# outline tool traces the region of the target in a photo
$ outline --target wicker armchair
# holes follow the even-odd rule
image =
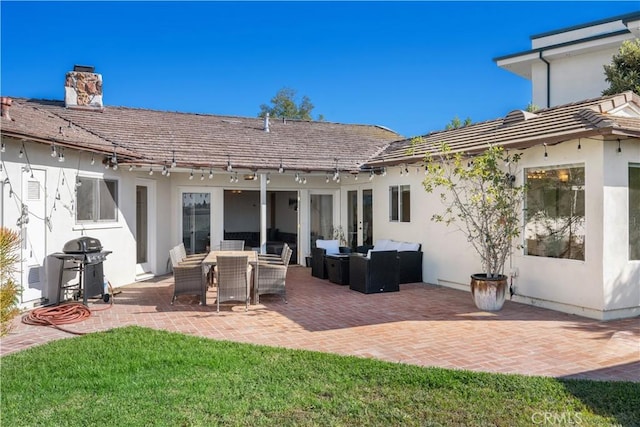
[[[361,254],[351,254],[349,262],[350,266],[350,289],[367,294],[374,293],[399,291],[399,259],[397,250],[391,251],[374,251],[370,253],[370,258]]]
[[[248,256],[222,255],[218,255],[215,270],[217,285],[217,311],[219,312],[220,303],[228,301],[244,301],[245,305],[245,311],[248,310],[252,269],[248,262]]]
[[[221,240],[220,243],[220,250],[235,251],[243,251],[245,246],[245,241],[243,240]]]
[[[287,302],[286,295],[286,275],[293,250],[287,245],[283,249],[282,263],[274,263],[272,262],[259,260],[257,272],[257,291],[256,302],[259,302],[259,296],[266,294],[277,294],[282,296],[285,303]]]
[[[171,302],[172,306],[178,294],[179,295],[186,294],[200,296],[200,305],[206,305],[206,281],[203,267],[201,262],[189,262],[181,263],[178,261],[179,257],[175,248],[170,250],[170,256],[172,264],[174,279],[174,290]]]

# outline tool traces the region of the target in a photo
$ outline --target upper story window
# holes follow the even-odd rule
[[[115,180],[100,179],[96,178],[78,177],[78,181],[81,185],[77,187],[77,209],[76,218],[77,222],[114,222],[118,220],[118,182]]]
[[[389,189],[390,210],[389,215],[389,220],[393,222],[410,222],[410,185],[401,185],[399,186],[390,186]]]
[[[629,260],[640,260],[640,164],[631,164],[629,167],[629,222]]]
[[[535,256],[584,260],[585,254],[585,169],[583,165],[565,165],[539,168],[531,168],[525,170],[528,188],[526,197],[525,254]]]

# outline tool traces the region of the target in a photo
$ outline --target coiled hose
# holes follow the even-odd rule
[[[83,335],[86,333],[74,331],[61,327],[60,325],[76,323],[83,321],[90,317],[92,310],[82,303],[78,302],[67,302],[54,306],[37,308],[22,316],[22,323],[37,326],[50,326],[68,333],[79,335]],[[110,308],[113,304],[113,298],[110,298],[110,304],[104,308],[98,309],[92,311],[102,311]],[[111,284],[108,283],[111,295],[113,295]]]

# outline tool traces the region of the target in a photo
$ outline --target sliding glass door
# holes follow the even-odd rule
[[[210,246],[211,202],[211,197],[210,193],[198,193],[186,192],[182,194],[182,240],[188,254],[207,252]]]

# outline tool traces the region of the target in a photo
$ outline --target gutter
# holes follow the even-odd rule
[[[539,59],[544,62],[547,66],[546,79],[546,92],[547,90],[546,99],[546,108],[547,108],[551,107],[550,102],[550,96],[551,90],[550,83],[551,85],[550,73],[551,69],[550,68],[550,64],[543,56],[543,50],[539,50]]]

